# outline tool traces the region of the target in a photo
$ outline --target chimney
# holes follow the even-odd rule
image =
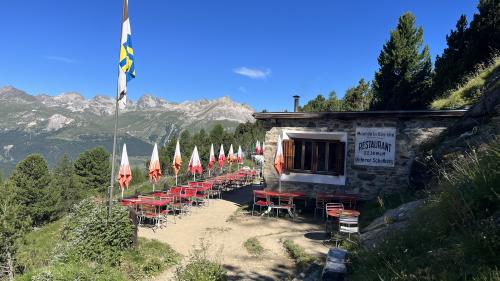
[[[299,112],[299,100],[300,96],[296,95],[293,96],[294,100],[294,112]]]

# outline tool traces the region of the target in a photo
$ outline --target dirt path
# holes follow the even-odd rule
[[[170,223],[167,227],[153,231],[147,228],[141,228],[139,232],[140,236],[161,241],[167,243],[185,257],[184,263],[194,246],[199,246],[201,238],[209,248],[209,253],[212,258],[222,263],[228,272],[229,280],[283,280],[293,274],[294,268],[293,262],[289,258],[282,245],[282,240],[290,239],[304,247],[309,254],[320,255],[326,253],[327,248],[322,245],[322,224],[308,220],[298,219],[294,221],[287,219],[263,218],[241,213],[234,215],[240,205],[230,198],[226,200],[211,200],[209,206],[194,209],[192,214],[177,220],[176,224]],[[246,240],[256,236],[266,251],[259,257],[251,256],[242,245]],[[155,280],[173,280],[175,268],[166,271]],[[252,198],[244,196],[246,201]]]

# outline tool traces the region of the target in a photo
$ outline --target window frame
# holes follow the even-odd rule
[[[339,140],[308,139],[306,138],[293,138],[294,154],[294,159],[295,157],[295,150],[297,142],[301,142],[301,168],[296,170],[295,165],[295,159],[293,161],[293,167],[289,172],[300,173],[313,174],[326,175],[341,176],[345,175],[345,170],[346,158],[345,154],[346,148],[346,143]],[[329,171],[330,148],[330,144],[334,144],[334,147],[341,144],[344,144],[344,155],[342,156],[343,162],[344,167],[339,168],[334,171]],[[317,171],[318,165],[318,143],[322,143],[320,142],[325,143],[325,171]],[[311,168],[310,170],[303,169],[304,165],[305,157],[305,142],[311,142],[312,147]]]

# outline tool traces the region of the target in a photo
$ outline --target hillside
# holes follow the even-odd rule
[[[103,146],[111,152],[114,119],[114,107],[113,98],[105,96],[96,96],[90,100],[73,91],[55,96],[41,95],[34,96],[13,87],[7,86],[0,89],[0,149],[0,171],[7,172],[29,153],[41,153],[51,165],[64,153],[68,153],[72,158],[82,151],[95,146]],[[173,103],[146,93],[135,102],[129,100],[126,108],[120,110],[119,125],[119,141],[128,143],[128,152],[132,159],[137,156],[145,156],[151,154],[151,143],[158,142],[161,146],[178,135],[182,130],[197,131],[203,128],[208,129],[219,122],[224,128],[233,129],[240,123],[255,121],[252,116],[254,109],[246,105],[232,101],[228,96],[213,100],[186,101],[182,103]]]
[[[486,75],[478,72],[478,77],[484,77],[483,83],[479,86],[476,101],[465,115],[444,133],[425,146],[413,170],[412,177],[414,182],[413,189],[405,191],[403,204],[393,209],[385,209],[386,198],[380,198],[379,204],[371,205],[371,211],[366,208],[361,212],[365,214],[383,211],[383,215],[362,229],[361,240],[364,248],[354,246],[350,249],[352,253],[352,273],[349,280],[500,280],[498,253],[500,246],[498,238],[500,222],[500,140],[500,94],[498,69]],[[470,87],[470,83],[466,83],[458,92],[466,92]]]

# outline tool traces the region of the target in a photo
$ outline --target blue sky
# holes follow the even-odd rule
[[[433,61],[445,46],[445,37],[454,26],[460,14],[466,14],[470,22],[478,2],[467,0],[415,0],[345,1],[323,0],[312,1],[284,0],[196,0],[141,0],[129,0],[129,11],[135,55],[136,78],[128,84],[129,97],[135,100],[143,94],[148,93],[176,102],[205,98],[210,99],[226,95],[237,101],[246,103],[258,110],[266,109],[274,111],[292,110],[292,95],[300,94],[303,103],[319,94],[327,94],[334,89],[341,98],[347,88],[356,85],[360,78],[371,80],[378,67],[377,58],[384,42],[388,39],[390,30],[396,26],[398,17],[407,10],[416,15],[417,24],[424,26],[424,42],[429,45]],[[12,85],[33,94],[45,93],[51,95],[69,91],[77,91],[89,98],[99,94],[114,95],[116,91],[118,54],[121,13],[121,0],[62,1],[58,0],[26,1],[1,1],[0,6],[1,43],[0,48],[0,86]]]

